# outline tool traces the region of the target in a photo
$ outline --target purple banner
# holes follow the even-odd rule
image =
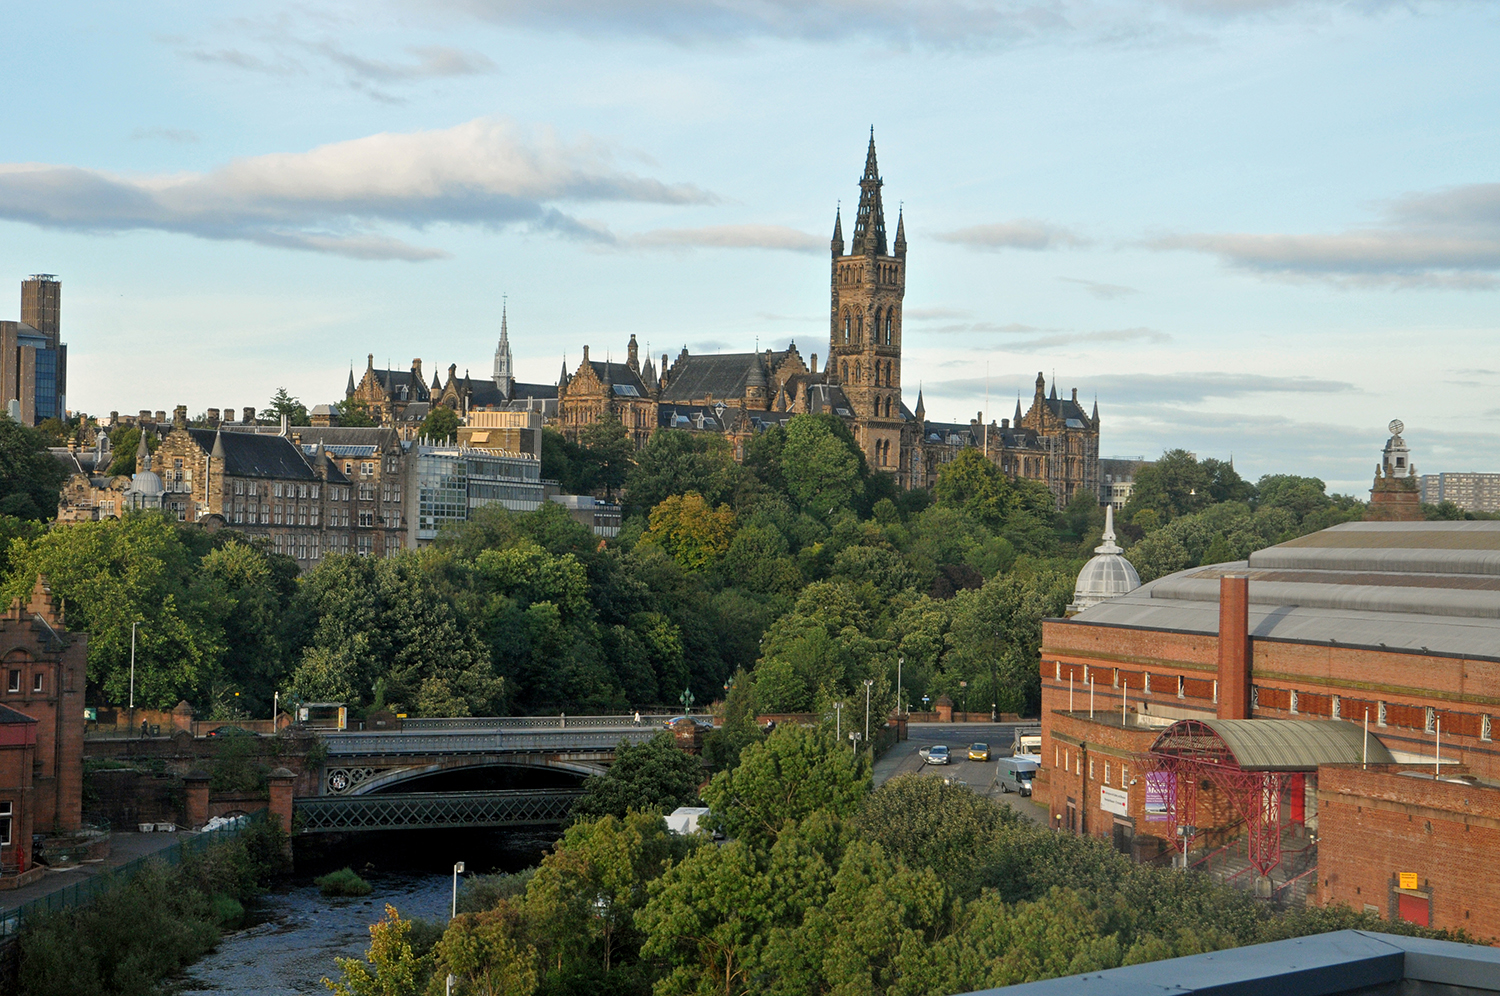
[[[1148,772],[1146,776],[1144,813],[1146,822],[1169,822],[1171,805],[1175,792],[1175,775],[1170,772]]]

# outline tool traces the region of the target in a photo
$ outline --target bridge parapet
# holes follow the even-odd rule
[[[622,742],[640,743],[648,740],[658,731],[648,728],[632,727],[601,731],[542,730],[521,732],[502,731],[472,732],[329,733],[324,737],[329,757],[373,757],[419,755],[534,753],[560,753],[612,751]]]
[[[633,715],[572,716],[562,714],[555,716],[465,717],[443,718],[409,718],[401,721],[402,730],[412,732],[421,732],[451,730],[482,730],[632,728],[636,726]],[[667,714],[642,714],[640,728],[655,730],[662,729],[665,721],[672,717]]]

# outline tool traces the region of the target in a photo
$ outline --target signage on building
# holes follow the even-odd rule
[[[1175,775],[1170,772],[1147,772],[1146,777],[1144,812],[1146,821],[1161,822],[1169,820],[1169,802],[1175,790]]]
[[[1102,811],[1122,816],[1128,816],[1128,806],[1129,798],[1128,791],[1101,786],[1100,791],[1100,806]]]
[[[1409,890],[1417,890],[1419,887],[1419,878],[1417,873],[1405,872],[1399,873],[1399,888]]]

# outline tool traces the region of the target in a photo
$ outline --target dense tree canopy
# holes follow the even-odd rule
[[[60,487],[67,478],[63,465],[51,456],[47,449],[48,441],[40,432],[11,420],[7,415],[0,413],[0,514],[28,520],[44,520],[56,516]]]

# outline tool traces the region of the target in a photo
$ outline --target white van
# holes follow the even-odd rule
[[[1015,791],[1028,798],[1031,794],[1033,777],[1039,766],[1037,761],[1021,757],[1012,757],[997,759],[996,782],[1004,793]]]

